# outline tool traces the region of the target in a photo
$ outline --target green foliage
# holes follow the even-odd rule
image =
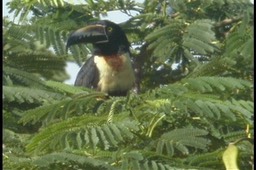
[[[36,86],[43,87],[45,83],[36,76],[25,71],[22,71],[18,69],[9,67],[5,67],[4,70],[4,83],[8,85],[12,85],[17,83],[19,84],[23,84],[29,86]]]
[[[188,26],[187,34],[184,35],[183,44],[185,47],[191,50],[191,49],[197,52],[202,55],[206,55],[208,52],[212,53],[214,52],[214,48],[212,44],[211,43],[216,40],[215,39],[214,32],[211,30],[212,26],[211,21],[207,20],[196,20],[195,22]]]
[[[253,114],[254,108],[252,91],[253,73],[253,6],[249,0],[203,0],[156,1],[146,0],[141,4],[130,0],[90,1],[80,4],[59,0],[23,1],[13,0],[7,4],[15,18],[11,21],[7,18],[3,18],[3,117],[4,121],[3,140],[3,161],[4,169],[132,169],[140,170],[149,169],[225,169],[222,156],[229,143],[235,144],[238,150],[238,165],[240,169],[250,169],[254,166],[253,161],[254,133]],[[91,53],[92,45],[74,45],[67,52],[65,46],[68,35],[74,30],[80,28],[114,10],[118,10],[132,17],[127,22],[120,24],[126,33],[132,45],[137,45],[131,48],[134,63],[142,76],[140,84],[142,89],[140,94],[129,93],[126,97],[114,97],[82,87],[76,87],[62,83],[68,77],[65,71],[66,61],[73,61],[80,65]],[[130,10],[136,11],[139,15],[131,16]]]
[[[160,154],[164,154],[165,151],[169,157],[172,157],[174,154],[174,149],[176,149],[181,152],[183,153],[181,154],[187,155],[189,154],[189,150],[187,146],[201,149],[205,149],[208,144],[209,146],[209,141],[208,141],[205,139],[200,137],[196,137],[199,136],[206,135],[208,132],[204,130],[194,129],[189,128],[185,128],[183,129],[179,129],[169,132],[165,133],[162,135],[157,143],[156,150],[156,152]]]
[[[61,122],[51,125],[46,128],[38,135],[33,138],[31,142],[27,147],[28,152],[36,151],[42,153],[52,151],[58,151],[64,149],[84,149],[89,150],[90,147],[95,152],[97,148],[101,148],[107,150],[117,148],[118,144],[125,142],[128,138],[130,140],[135,136],[130,132],[134,132],[138,131],[138,126],[136,122],[124,121],[122,123],[112,124],[104,124],[104,117],[96,117],[85,115],[87,116],[77,117],[71,118]]]
[[[65,62],[63,56],[58,56],[54,54],[49,50],[45,44],[41,44],[39,40],[34,38],[34,34],[30,31],[32,26],[25,26],[21,25],[20,27],[13,23],[5,20],[6,22],[5,30],[4,35],[4,59],[3,61],[6,68],[4,73],[17,77],[16,74],[22,74],[20,73],[14,72],[17,68],[21,72],[31,72],[25,76],[25,73],[21,76],[25,78],[34,77],[36,76],[31,73],[39,74],[41,78],[52,79],[57,81],[61,81],[66,80],[67,76],[65,72]]]
[[[34,164],[43,169],[44,168],[50,167],[55,169],[56,168],[62,168],[60,167],[66,168],[68,164],[68,168],[73,169],[77,169],[81,168],[86,169],[92,169],[90,168],[97,169],[115,169],[106,163],[106,162],[90,158],[86,158],[82,156],[70,153],[61,152],[57,153],[59,152],[55,153],[53,153],[45,155],[34,160],[33,159],[33,164]]]
[[[38,89],[34,89],[32,93],[30,88],[24,87],[19,87],[3,86],[4,97],[7,102],[27,103],[37,103],[52,102],[55,100],[61,99],[62,95],[61,95],[58,93],[53,93],[46,90]]]

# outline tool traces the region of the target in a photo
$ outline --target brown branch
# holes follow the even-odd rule
[[[230,24],[240,21],[243,17],[244,16],[240,16],[238,17],[225,19],[221,21],[216,23],[214,26],[217,27],[223,27]]]

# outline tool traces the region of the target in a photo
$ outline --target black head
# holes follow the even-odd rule
[[[93,23],[72,33],[68,39],[67,44],[67,48],[72,45],[82,43],[92,43],[94,47],[94,54],[101,55],[114,55],[118,53],[128,52],[130,44],[124,32],[119,25],[107,20],[102,20]]]

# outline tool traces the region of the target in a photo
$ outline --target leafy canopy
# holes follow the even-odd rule
[[[252,83],[253,69],[253,4],[248,0],[166,0],[156,1],[146,0],[142,3],[128,0],[93,1],[89,0],[74,4],[69,1],[57,0],[24,1],[12,0],[7,4],[9,9],[14,15],[15,19],[3,18],[3,117],[4,121],[3,156],[4,169],[137,169],[228,169],[234,167],[250,170],[253,166],[253,107]],[[68,35],[73,31],[86,25],[113,10],[119,10],[132,18],[120,24],[132,45],[132,57],[140,84],[137,88],[141,91],[138,95],[131,91],[127,97],[110,97],[105,94],[82,87],[76,87],[62,83],[68,78],[65,68],[67,62],[74,62],[80,65],[90,56],[92,47],[88,45],[74,45],[67,53],[65,46]],[[131,15],[130,10],[138,12],[136,16]]]

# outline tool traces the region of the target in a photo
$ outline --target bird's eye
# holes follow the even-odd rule
[[[107,27],[107,31],[110,32],[114,31],[113,30],[113,28],[111,27]]]

